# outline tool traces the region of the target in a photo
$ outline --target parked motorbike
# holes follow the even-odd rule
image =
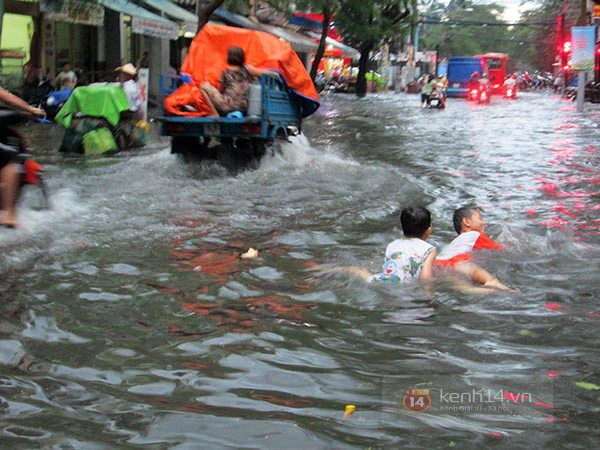
[[[596,83],[591,81],[585,85],[584,96],[584,100],[593,103],[600,103],[600,83]],[[577,92],[578,90],[577,86],[568,86],[565,90],[565,97],[575,102],[577,98]]]
[[[23,91],[23,97],[28,103],[37,107],[42,105],[48,94],[54,90],[54,88],[49,80],[44,80],[35,85],[28,85],[24,86]]]
[[[63,89],[61,90],[53,91],[48,94],[42,101],[41,106],[46,113],[46,119],[53,120],[60,109],[68,99],[73,91],[73,89]]]
[[[315,77],[314,84],[316,89],[318,93],[321,93],[327,86],[328,82],[324,74],[320,73]]]

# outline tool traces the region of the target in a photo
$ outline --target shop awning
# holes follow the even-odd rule
[[[170,0],[143,0],[144,3],[157,10],[164,12],[165,15],[170,17],[175,21],[183,24],[184,30],[182,31],[196,34],[198,27],[198,17],[185,9],[178,6]]]
[[[227,25],[231,25],[243,28],[255,30],[261,30],[261,26],[257,23],[244,16],[238,14],[232,13],[222,8],[217,8],[214,12],[212,16],[222,21]]]
[[[214,13],[213,16],[221,21],[225,22],[227,25],[231,25],[247,29],[262,31],[273,35],[289,43],[296,52],[305,53],[315,52],[318,46],[307,36],[282,27],[255,22],[244,16],[230,12],[222,8],[218,8]]]
[[[360,59],[360,52],[357,50],[331,38],[327,37],[326,40],[326,44],[338,49],[342,51],[342,56],[353,59],[353,60]],[[308,34],[312,37],[316,39],[320,40],[321,35],[317,33],[309,32]]]
[[[174,40],[178,38],[180,34],[180,27],[175,23],[136,5],[126,0],[98,0],[100,4],[107,8],[132,17],[132,30],[134,33],[141,34],[153,37],[166,38]]]
[[[297,52],[302,53],[310,53],[315,52],[318,48],[318,43],[316,43],[309,37],[303,34],[298,33],[288,29],[272,25],[261,24],[261,28],[265,31],[276,36],[281,39],[290,43],[291,47]]]

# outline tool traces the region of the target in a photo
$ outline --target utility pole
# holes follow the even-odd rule
[[[559,72],[562,77],[563,81],[561,87],[561,97],[565,96],[567,81],[567,71],[565,67],[568,62],[563,60],[564,54],[564,46],[566,34],[565,19],[566,12],[569,4],[569,0],[566,0],[563,4],[561,11],[558,18],[559,24],[559,29],[557,32],[559,40],[558,50],[559,52]]]
[[[577,111],[583,112],[583,109],[585,97],[585,71],[581,70],[578,73],[577,103]],[[588,21],[587,6],[587,0],[580,0],[580,14],[577,21],[577,26],[585,26],[589,25]]]
[[[411,18],[411,26],[410,43],[407,47],[407,71],[406,76],[407,83],[415,80],[416,70],[415,71],[416,63],[416,50],[415,45],[417,29],[419,25],[418,20],[418,0],[411,0],[411,7],[412,11]]]
[[[580,0],[580,14],[577,21],[577,25],[580,26],[584,26],[589,25],[588,20],[588,9],[587,0]]]

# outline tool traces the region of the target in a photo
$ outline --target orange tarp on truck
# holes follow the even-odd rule
[[[206,80],[218,88],[222,71],[227,68],[227,49],[232,46],[241,47],[245,52],[247,64],[264,69],[275,69],[280,73],[288,86],[297,96],[302,106],[302,118],[312,114],[319,106],[318,94],[302,62],[288,43],[270,34],[258,31],[212,24],[205,25],[193,40],[185,60],[181,68],[181,73],[189,74],[193,80],[188,84],[184,84],[166,98],[164,103],[165,113],[169,115],[192,116],[205,116],[210,113],[200,90],[200,85]],[[192,105],[198,112],[187,112],[182,108],[186,105]]]

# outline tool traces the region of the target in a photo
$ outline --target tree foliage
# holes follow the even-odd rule
[[[338,0],[299,0],[296,6],[300,9],[315,12],[320,12],[323,16],[323,20],[321,26],[319,43],[310,71],[311,80],[315,81],[318,71],[319,65],[325,53],[327,37],[330,23],[335,14],[339,4]]]
[[[498,50],[498,43],[507,39],[509,34],[507,28],[489,24],[500,24],[504,21],[501,16],[504,11],[502,6],[494,4],[475,4],[469,1],[464,1],[461,7],[449,8],[440,11],[438,4],[435,14],[430,15],[426,13],[422,17],[421,33],[420,48],[424,50],[438,49],[442,57],[470,55]]]
[[[530,9],[523,14],[517,26],[493,26],[505,22],[501,14],[505,8],[495,4],[477,4],[468,0],[458,3],[450,2],[447,7],[435,0],[425,0],[422,4],[423,10],[421,16],[421,20],[440,23],[423,23],[421,30],[421,49],[438,49],[441,57],[478,54],[488,52],[498,52],[510,54],[518,68],[524,70],[540,69],[551,70],[557,53],[557,25],[556,20],[564,4],[562,0],[541,0],[536,8]],[[571,2],[565,16],[565,30],[575,24],[579,14],[578,2]]]
[[[365,75],[368,70],[370,52],[383,41],[397,39],[401,32],[401,23],[411,15],[407,0],[338,0],[339,6],[335,21],[337,29],[343,37],[345,43],[359,50],[360,54],[359,69],[356,86],[358,96],[364,96],[366,92],[366,80]]]

